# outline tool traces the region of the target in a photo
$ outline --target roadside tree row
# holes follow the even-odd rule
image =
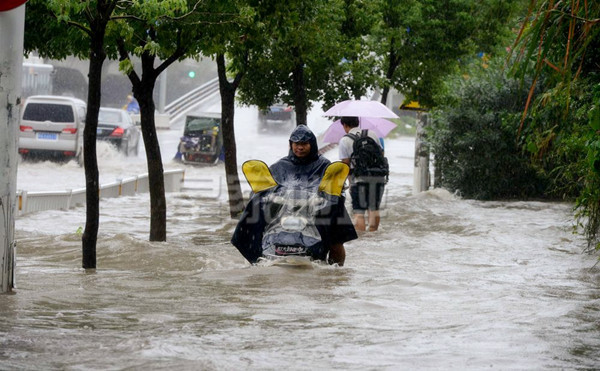
[[[225,165],[231,217],[236,217],[242,209],[243,203],[237,170],[234,128],[235,99],[264,108],[277,101],[293,105],[297,113],[297,123],[302,125],[313,102],[320,101],[330,104],[349,98],[358,98],[375,89],[381,90],[384,104],[390,88],[397,89],[409,99],[431,107],[435,104],[434,97],[446,76],[459,70],[465,59],[478,53],[489,53],[509,30],[507,21],[511,20],[522,1],[482,0],[405,0],[290,0],[285,2],[268,0],[29,0],[26,11],[25,51],[37,51],[41,56],[60,59],[70,55],[89,60],[88,110],[84,135],[84,159],[87,195],[86,224],[82,239],[83,268],[96,268],[96,245],[99,219],[98,172],[95,144],[98,112],[101,104],[101,69],[106,58],[119,59],[121,69],[131,82],[134,96],[140,102],[142,131],[149,171],[151,208],[150,241],[165,241],[167,236],[163,170],[154,120],[153,90],[158,77],[171,63],[187,58],[212,57],[217,64],[222,105],[222,119],[225,153]]]

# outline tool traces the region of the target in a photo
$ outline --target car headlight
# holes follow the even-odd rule
[[[281,225],[284,230],[291,231],[302,231],[306,226],[308,222],[305,218],[296,216],[290,216],[288,217],[283,217],[281,220]]]

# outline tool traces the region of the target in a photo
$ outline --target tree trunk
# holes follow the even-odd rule
[[[298,59],[295,65],[292,73],[293,85],[293,95],[296,114],[297,125],[307,125],[307,114],[308,106],[306,92],[306,88],[304,78],[304,64],[302,60],[300,55],[295,51],[294,53]]]
[[[234,126],[235,100],[235,94],[236,88],[239,83],[239,79],[234,80],[234,84],[229,83],[226,76],[226,69],[224,56],[220,53],[217,57],[217,62],[221,100],[221,107],[222,111],[221,118],[222,131],[225,154],[225,167],[230,213],[231,218],[235,219],[240,215],[244,208],[243,199],[238,172],[237,155]]]
[[[96,152],[96,138],[98,122],[98,115],[101,102],[101,76],[103,63],[106,57],[103,47],[103,43],[106,26],[106,22],[96,18],[96,24],[92,26],[92,31],[90,45],[89,70],[88,77],[88,91],[86,121],[84,132],[84,162],[86,185],[86,223],[82,238],[82,267],[86,269],[96,269],[96,248],[99,225],[99,175]]]
[[[392,83],[392,79],[398,66],[400,62],[400,58],[395,52],[393,47],[394,43],[394,39],[392,38],[390,45],[389,63],[388,68],[386,72],[386,83],[383,89],[381,97],[381,103],[385,105],[387,104],[387,98],[390,90],[390,86]]]
[[[381,96],[381,100],[380,102],[385,105],[387,105],[387,98],[390,89],[388,85],[385,85],[382,92]]]
[[[153,92],[157,76],[155,73],[147,73],[146,69],[148,65],[153,68],[151,63],[146,63],[143,55],[142,59],[143,73],[142,71],[143,80],[133,86],[134,97],[137,99],[140,106],[140,110],[142,134],[146,151],[146,157],[148,168],[150,199],[150,241],[166,241],[166,202],[164,180],[164,171],[160,148],[155,125],[155,105],[153,99]]]
[[[164,171],[160,147],[156,131],[155,118],[155,104],[153,100],[153,93],[157,79],[166,68],[185,54],[186,49],[179,44],[179,35],[177,31],[175,37],[179,45],[172,55],[155,68],[154,64],[156,57],[148,51],[141,54],[142,74],[141,80],[133,69],[127,75],[132,84],[133,94],[139,103],[142,137],[144,141],[149,180],[150,202],[150,241],[166,241],[166,203],[164,179]],[[130,59],[123,39],[117,39],[117,46],[121,61]],[[156,39],[156,35],[153,31],[149,31],[150,38]]]

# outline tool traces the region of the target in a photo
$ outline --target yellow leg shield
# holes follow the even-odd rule
[[[337,161],[328,165],[319,186],[319,190],[331,195],[336,196],[340,196],[342,192],[345,181],[348,176],[349,172],[349,166],[341,162]]]
[[[242,166],[242,170],[246,178],[254,193],[258,193],[265,190],[272,188],[278,185],[274,179],[267,165],[263,161],[257,160],[250,160],[245,162]]]

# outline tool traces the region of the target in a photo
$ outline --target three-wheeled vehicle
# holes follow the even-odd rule
[[[181,155],[181,160],[185,163],[208,164],[215,164],[218,162],[223,150],[223,142],[221,130],[221,115],[217,113],[207,113],[199,115],[186,115],[184,131],[179,144],[178,151]]]

